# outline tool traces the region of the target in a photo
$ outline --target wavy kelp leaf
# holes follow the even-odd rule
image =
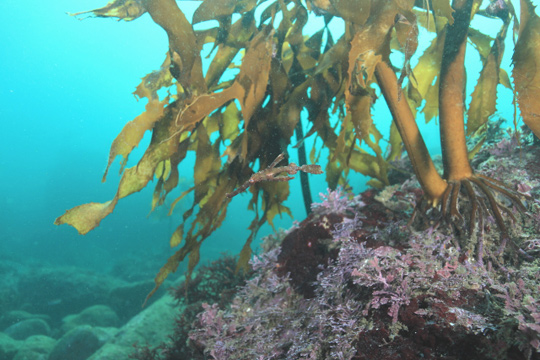
[[[160,270],[154,279],[156,285],[152,291],[148,294],[144,302],[143,306],[145,306],[148,301],[152,296],[158,289],[168,276],[169,274],[174,273],[187,254],[191,251],[195,244],[191,244],[191,247],[185,246],[183,247],[169,258],[165,264]]]
[[[399,159],[401,155],[403,147],[401,136],[394,121],[393,120],[390,128],[389,149],[387,157],[387,161],[391,161]]]
[[[355,129],[356,136],[360,139],[365,141],[369,136],[369,130],[373,122],[371,112],[371,107],[373,100],[371,96],[367,95],[350,96],[347,100],[347,117],[349,117],[353,124]]]
[[[437,118],[439,111],[439,78],[437,77],[434,83],[428,87],[427,93],[425,97],[425,104],[422,110],[423,115],[424,113],[425,123],[427,124],[433,119]]]
[[[477,142],[473,148],[468,150],[468,155],[469,161],[473,161],[472,160],[476,154],[480,151],[487,138],[487,136],[485,136],[485,132],[484,131],[484,135],[480,135],[482,136],[478,142]]]
[[[513,89],[510,78],[508,74],[505,69],[501,68],[499,68],[499,83],[508,89],[512,90]]]
[[[252,252],[251,247],[252,242],[261,226],[263,225],[265,220],[264,217],[259,220],[257,215],[249,226],[250,234],[248,238],[243,246],[241,251],[239,257],[237,264],[237,271],[247,271],[250,269],[249,262],[251,260],[251,256]]]
[[[130,21],[135,19],[143,15],[146,11],[142,0],[114,0],[108,4],[104,7],[88,11],[81,12],[68,14],[72,16],[77,16],[85,14],[92,14],[89,16],[102,17],[115,17],[126,21]]]
[[[168,136],[170,132],[170,128],[174,125],[163,124],[165,129],[158,129],[163,121],[163,120],[156,124],[154,135],[148,148],[139,162],[136,166],[126,169],[120,181],[117,195],[120,199],[133,193],[142,190],[154,176],[155,169],[160,162],[170,158],[178,151],[179,145],[178,136]],[[169,122],[173,122],[170,113],[168,114]],[[159,130],[164,130],[164,134],[160,137]]]
[[[359,150],[351,152],[347,164],[349,168],[364,175],[377,179],[382,183],[386,183],[389,181],[385,177],[381,172],[381,168],[377,159],[377,157],[367,153],[367,152],[360,148]]]
[[[535,12],[535,8],[529,0],[521,0],[521,21],[518,40],[516,44],[513,59],[514,68],[513,73],[514,82],[519,106],[523,120],[539,139],[540,137],[540,96],[540,19]]]
[[[222,115],[222,119],[220,122],[220,136],[222,140],[234,140],[240,133],[240,113],[234,102],[231,102],[225,109]]]
[[[169,159],[163,161],[158,164],[155,170],[154,175],[158,180],[152,197],[151,208],[150,212],[154,211],[157,206],[161,206],[164,202],[165,199],[162,196],[164,181],[170,176],[171,172],[171,162]]]
[[[440,16],[445,17],[450,25],[452,25],[454,21],[454,19],[452,15],[454,11],[450,5],[450,1],[448,0],[431,0],[433,10],[436,16]]]
[[[243,93],[243,89],[236,82],[233,85],[223,91],[197,96],[192,99],[185,107],[185,108],[178,113],[176,122],[179,129],[178,132],[183,131],[189,131],[193,129],[197,123],[198,123],[218,108],[219,108],[227,102],[235,98],[241,97]]]
[[[69,210],[63,215],[57,218],[54,223],[56,225],[68,224],[76,228],[80,235],[84,235],[99,225],[102,219],[104,218],[112,212],[117,202],[117,198],[113,199],[113,200],[102,203],[89,203],[78,206]]]
[[[76,228],[81,234],[85,234],[94,228],[99,225],[100,221],[112,212],[118,201],[120,199],[144,188],[147,184],[154,176],[155,170],[159,163],[171,157],[177,152],[179,145],[178,136],[169,136],[170,130],[175,128],[172,113],[168,107],[161,121],[157,123],[154,129],[154,135],[148,148],[145,152],[142,158],[136,166],[126,169],[123,174],[115,197],[109,202],[103,204],[95,203],[86,204],[67,210],[65,214],[55,220],[55,225],[68,224]]]
[[[223,91],[200,95],[188,104],[179,116],[180,124],[184,129],[188,129],[228,101],[235,98],[240,101],[244,120],[246,127],[255,109],[263,100],[267,85],[272,55],[273,42],[271,33],[263,30],[256,35],[250,42],[240,68],[240,72],[232,85]]]
[[[370,185],[375,187],[381,189],[385,186],[389,185],[388,174],[389,165],[387,161],[383,158],[383,151],[380,145],[380,141],[384,138],[378,130],[373,123],[370,128],[370,132],[371,136],[366,137],[365,140],[366,144],[371,148],[376,155],[375,158],[370,156],[369,158],[370,162],[376,161],[377,165],[373,164],[372,163],[371,167],[376,173],[369,182]]]
[[[491,45],[494,38],[488,35],[484,34],[477,30],[471,28],[468,32],[468,38],[474,46],[477,51],[478,51],[481,58],[484,62],[486,60],[491,51]]]
[[[418,44],[418,29],[416,17],[413,12],[410,11],[398,14],[396,23],[395,24],[396,37],[400,45],[402,51],[405,56],[404,62],[398,82],[398,85],[401,89],[404,79],[410,75],[414,76],[411,69],[410,60],[417,50]]]
[[[244,57],[242,60],[242,65],[236,81],[244,88],[245,94],[243,99],[239,99],[243,105],[242,108],[242,113],[245,121],[249,120],[254,111],[255,107],[260,104],[265,94],[270,70],[273,51],[273,30],[266,28],[267,30],[260,31],[251,41]]]
[[[322,55],[320,60],[315,70],[315,75],[321,74],[326,70],[335,66],[340,63],[345,55],[349,50],[350,43],[345,37],[341,37],[333,46]]]
[[[192,26],[178,6],[175,1],[167,0],[146,0],[145,5],[154,22],[161,26],[166,32],[169,40],[169,51],[171,55],[171,73],[178,81],[183,89],[188,89],[189,92],[202,93],[206,93],[206,86],[202,72],[202,64],[199,45]]]
[[[289,72],[292,67],[294,60],[295,55],[289,43],[288,42],[284,42],[281,51],[281,60],[283,68],[288,75]]]
[[[236,0],[237,4],[235,10],[237,12],[241,14],[249,12],[254,9],[257,5],[257,0]]]
[[[216,186],[213,190],[211,195],[206,199],[206,203],[200,209],[192,223],[188,232],[184,235],[184,222],[179,226],[173,234],[170,241],[171,245],[179,245],[183,239],[183,246],[168,259],[166,263],[160,270],[154,279],[155,285],[154,289],[149,293],[146,299],[147,300],[154,294],[164,281],[168,275],[175,272],[182,261],[194,251],[198,252],[201,243],[216,229],[220,226],[226,215],[227,203],[231,200],[227,198],[226,194],[233,191],[239,180],[235,177],[238,173],[234,167],[226,166],[211,180]],[[199,259],[198,254],[189,257],[187,273],[187,278],[189,278],[195,267]],[[194,208],[199,205],[195,202],[193,207],[184,213],[184,220],[191,216]],[[191,189],[182,194],[183,197],[193,189]]]
[[[351,22],[357,25],[364,25],[369,17],[370,15],[372,5],[370,0],[330,0],[331,6],[332,4],[334,14],[338,15],[346,21]],[[379,5],[377,1],[375,6]]]
[[[341,123],[341,130],[338,137],[330,126],[328,113],[326,109],[328,105],[324,101],[320,101],[321,110],[314,122],[317,128],[317,132],[324,144],[330,150],[329,160],[325,169],[326,175],[326,179],[330,188],[337,186],[339,184],[344,184],[346,180],[342,175],[351,169],[364,175],[376,178],[380,176],[380,183],[385,183],[386,181],[383,176],[376,156],[369,154],[364,150],[355,146],[356,137],[354,134],[354,127],[350,121],[345,117]],[[341,152],[337,149],[343,149]]]
[[[184,229],[183,225],[181,225],[177,227],[173,233],[170,240],[170,247],[172,248],[177,246],[180,245],[181,242],[183,237],[183,229]]]
[[[208,87],[211,88],[216,85],[218,81],[221,77],[241,48],[246,46],[252,35],[256,30],[256,29],[253,13],[246,13],[232,25],[224,42],[218,45],[218,50],[209,67],[206,74],[205,79]]]
[[[365,37],[366,34],[362,35],[357,33],[351,42],[351,49],[349,53],[349,64],[348,75],[349,77],[348,92],[368,94],[371,93],[369,85],[373,82],[375,69],[376,66],[382,59],[381,55],[377,55],[371,48]]]
[[[307,80],[291,89],[290,89],[289,95],[284,101],[280,103],[278,116],[277,117],[277,122],[282,133],[286,137],[291,137],[298,122],[301,116],[301,112],[304,107],[308,89],[311,83],[311,79],[308,78]]]
[[[444,44],[444,35],[441,34],[432,41],[430,45],[420,57],[417,64],[413,70],[414,78],[411,78],[407,86],[407,99],[414,114],[418,108],[422,105],[422,101],[427,100],[424,108],[424,112],[427,122],[438,114],[438,85],[433,83],[439,74]],[[433,93],[435,90],[436,94]]]
[[[472,94],[472,97],[467,116],[467,126],[466,133],[470,136],[483,126],[496,111],[497,90],[497,86],[500,82],[500,76],[499,71],[502,58],[504,51],[504,42],[506,35],[509,22],[506,22],[503,26],[493,43],[488,54],[482,58],[483,62],[483,67],[476,86]],[[481,54],[484,51],[479,49]]]
[[[206,74],[205,79],[207,86],[214,91],[213,87],[216,86],[219,80],[230,65],[235,56],[238,54],[239,50],[240,49],[223,44],[218,47],[216,55],[212,61]]]
[[[212,49],[208,54],[207,57],[210,57],[215,48],[221,43],[222,37],[223,32],[227,33],[229,30],[229,26],[222,30],[221,27],[222,21],[218,21],[218,26],[216,27],[207,28],[202,30],[197,30],[195,33],[197,43],[201,46],[211,43],[215,44]]]
[[[351,142],[354,137],[353,127],[352,120],[350,116],[340,116],[341,119],[340,124],[340,129],[339,134],[336,140],[333,150],[330,154],[329,162],[335,162],[345,151],[348,146]],[[334,168],[336,169],[340,168],[340,174],[345,164],[343,164],[342,166]],[[327,177],[330,176],[330,171],[327,170]]]
[[[169,101],[167,97],[165,100],[153,99],[148,102],[145,108],[145,112],[138,116],[133,120],[127,123],[120,133],[115,139],[111,147],[107,166],[104,174],[102,180],[104,183],[110,167],[115,158],[119,155],[123,157],[121,164],[120,172],[122,172],[127,162],[129,154],[139,143],[143,137],[145,132],[150,130],[154,127],[155,123],[163,117],[165,107]]]
[[[493,55],[489,55],[487,60],[483,68],[479,79],[474,90],[467,115],[467,135],[471,135],[478,129],[488,121],[489,117],[495,113],[496,109],[496,100],[498,80],[498,73],[495,60]]]
[[[237,76],[235,82],[229,87],[223,91],[200,95],[196,97],[182,110],[178,116],[178,124],[182,131],[189,130],[197,123],[216,109],[219,108],[227,102],[235,98],[240,101],[242,113],[246,129],[249,124],[252,114],[264,98],[269,75],[272,56],[272,34],[263,30],[256,35],[250,43],[241,65],[240,72]],[[247,150],[243,150],[244,157]]]
[[[375,51],[370,49],[377,49],[380,45],[380,39],[373,35],[373,33],[368,26],[364,31],[357,32],[351,41],[350,50],[348,56],[348,83],[344,94],[347,114],[343,124],[348,125],[351,121],[356,131],[356,136],[361,140],[369,135],[369,129],[372,123],[370,108],[372,101],[373,90],[370,86],[374,79],[375,66],[382,60],[381,55],[376,55]],[[344,137],[347,132],[342,130],[338,141],[338,145],[336,151],[343,151],[345,146]]]
[[[230,16],[234,11],[237,0],[204,0],[201,4],[196,10],[193,16],[193,24],[210,20],[214,20],[218,18],[223,17]]]
[[[140,98],[146,98],[149,100],[158,99],[157,91],[161,89],[170,87],[173,83],[173,79],[172,75],[169,70],[171,65],[170,55],[167,51],[166,57],[159,70],[157,71],[153,71],[145,76],[137,87],[133,94]]]
[[[156,206],[162,206],[165,202],[166,196],[178,185],[180,176],[179,175],[178,166],[185,157],[187,152],[188,145],[188,141],[184,140],[180,144],[177,152],[169,159],[163,161],[156,167],[155,176],[158,180],[153,194],[151,212],[155,209]],[[172,214],[176,202],[171,205],[168,216]],[[163,164],[161,168],[160,164]]]
[[[244,89],[244,93],[239,99],[241,106],[241,110],[244,121],[244,128],[248,129],[251,118],[254,113],[265,97],[269,76],[273,51],[273,30],[269,27],[264,30],[259,32],[250,43],[243,61],[236,82]],[[247,137],[244,137],[243,141],[241,154],[244,159],[247,155]]]
[[[305,71],[309,70],[313,68],[317,65],[318,61],[318,59],[312,56],[312,52],[311,49],[304,45],[300,48],[299,52],[296,57],[302,69]]]
[[[218,151],[216,154],[216,148],[212,146],[205,127],[199,127],[196,132],[197,138],[197,147],[194,171],[195,195],[194,202],[203,207],[208,199],[213,193],[215,187],[216,175],[221,168],[221,162]]]
[[[263,214],[261,219],[268,223],[275,231],[273,221],[276,215],[286,213],[292,218],[292,214],[290,210],[284,203],[288,198],[290,193],[288,181],[262,181],[251,187],[250,191],[252,194],[252,198],[249,205],[250,209],[255,210],[257,206],[259,194],[261,192]]]
[[[415,8],[411,11],[416,15],[417,20],[417,24],[425,29],[430,32],[434,32],[436,31],[434,17],[433,19],[433,14],[426,9],[424,10],[419,10]],[[445,23],[447,22],[447,21],[444,17]],[[440,20],[442,19],[437,19]]]

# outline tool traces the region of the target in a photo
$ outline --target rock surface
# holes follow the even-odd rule
[[[48,360],[85,360],[101,347],[106,342],[111,338],[116,331],[97,327],[92,327],[88,325],[83,325],[69,331],[58,341],[51,352]]]
[[[12,359],[19,350],[21,346],[22,342],[12,338],[8,335],[0,332],[0,359],[4,360],[5,359],[7,360]]]
[[[49,358],[49,354],[52,350],[56,343],[56,340],[47,336],[41,335],[37,335],[27,338],[23,343],[22,341],[20,349],[14,356],[13,360],[46,360]]]
[[[109,306],[103,305],[95,305],[85,309],[78,314],[70,315],[66,316],[63,320],[62,331],[67,332],[81,325],[89,325],[95,327],[115,327],[119,326],[119,319],[115,311],[112,310]]]
[[[175,301],[170,295],[166,294],[140,313],[134,317],[126,324],[119,331],[112,339],[89,358],[89,360],[107,360],[111,359],[120,360],[127,360],[129,354],[133,352],[133,344],[147,344],[150,346],[156,346],[162,342],[173,331],[175,322],[175,317],[178,311]]]
[[[10,336],[14,339],[19,340],[24,340],[33,335],[50,335],[50,327],[45,320],[41,319],[33,318],[35,319],[26,319],[16,323],[10,326],[4,330],[4,333]]]

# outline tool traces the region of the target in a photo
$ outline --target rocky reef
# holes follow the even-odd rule
[[[411,179],[380,191],[372,189],[355,196],[340,187],[321,196],[321,203],[315,204],[310,216],[287,231],[265,238],[262,253],[252,258],[253,276],[238,291],[230,305],[207,302],[182,343],[190,348],[190,358],[197,359],[511,359],[540,359],[540,258],[540,204],[537,200],[540,192],[539,146],[524,143],[521,148],[508,146],[509,137],[487,146],[478,157],[477,167],[532,197],[527,203],[530,212],[522,215],[514,208],[515,220],[507,223],[510,238],[505,250],[500,252],[500,234],[493,218],[487,217],[483,227],[474,233],[462,232],[443,221],[439,214],[429,214],[411,221],[415,206],[422,194],[416,181]],[[136,359],[184,359],[172,352],[173,342],[162,344],[162,352],[139,349]],[[408,173],[403,167],[399,173]]]

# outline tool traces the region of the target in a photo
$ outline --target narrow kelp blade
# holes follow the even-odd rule
[[[535,14],[535,9],[530,0],[521,0],[521,20],[518,40],[516,44],[513,59],[514,68],[513,75],[516,93],[519,106],[523,120],[536,136],[540,138],[540,103],[538,100],[540,97],[540,18]]]

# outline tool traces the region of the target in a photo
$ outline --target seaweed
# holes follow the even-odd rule
[[[530,0],[521,0],[520,23],[510,0],[494,0],[486,9],[480,9],[481,0],[439,0],[425,1],[403,0],[310,0],[242,1],[204,0],[190,23],[175,0],[116,0],[101,8],[73,16],[111,17],[131,22],[146,13],[168,34],[169,50],[160,69],[146,76],[134,92],[136,96],[148,99],[145,112],[127,124],[112,144],[107,169],[118,155],[122,156],[121,178],[116,195],[108,202],[79,205],[56,219],[55,224],[69,224],[85,235],[111,213],[119,200],[146,187],[151,180],[156,180],[151,209],[161,205],[178,183],[188,152],[195,152],[194,186],[182,194],[175,203],[191,192],[195,198],[171,238],[171,246],[181,246],[155,277],[156,290],[168,275],[176,270],[180,262],[188,258],[188,278],[198,262],[200,246],[224,221],[232,194],[248,188],[244,185],[262,169],[270,168],[279,154],[285,153],[296,131],[298,148],[313,142],[310,157],[311,164],[320,161],[322,147],[330,151],[324,170],[329,187],[333,189],[346,183],[347,174],[352,170],[371,177],[369,184],[380,189],[389,184],[388,173],[392,168],[391,161],[401,158],[405,149],[424,192],[423,200],[416,212],[427,213],[434,207],[440,210],[440,220],[472,232],[489,217],[494,217],[502,235],[501,252],[506,242],[507,219],[515,220],[513,212],[498,199],[502,196],[523,212],[523,194],[496,180],[474,172],[469,161],[478,148],[467,151],[466,136],[481,138],[486,135],[489,119],[496,111],[497,84],[511,88],[524,121],[536,136],[540,136],[538,74],[540,21]],[[251,232],[240,254],[238,268],[246,269],[251,253],[251,243],[263,223],[273,224],[274,216],[291,213],[283,203],[290,195],[287,181],[254,181],[249,188],[250,205],[255,215],[249,226]],[[418,129],[415,118],[418,111],[423,112],[427,122],[439,115],[443,153],[444,175],[437,172]],[[483,69],[467,110],[465,106],[465,47],[470,39],[483,60]],[[389,139],[384,139],[371,110],[379,90],[394,117]],[[501,67],[504,40],[512,20],[515,39],[513,81]],[[503,21],[495,40],[470,26],[473,16],[489,16]],[[147,130],[152,132],[151,142],[136,166],[125,169],[127,158]],[[436,36],[412,68],[411,62],[420,44],[418,36],[421,26]],[[324,18],[324,25],[311,35],[304,35],[310,12]],[[335,17],[344,21],[344,34],[335,40],[327,25]],[[202,63],[204,44],[213,44],[208,71],[204,74]],[[392,51],[403,53],[403,63],[396,67],[389,58]],[[216,19],[216,26],[196,31],[194,24]],[[298,131],[305,123],[310,125],[306,135]],[[300,164],[306,169],[321,171],[313,165]],[[465,220],[460,209],[468,209],[469,217]],[[157,91],[165,89],[167,96],[160,98]],[[478,257],[485,256],[479,243]]]

